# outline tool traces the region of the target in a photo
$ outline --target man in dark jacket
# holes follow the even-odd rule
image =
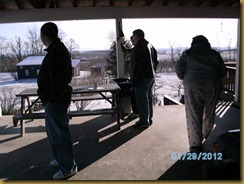
[[[155,81],[154,76],[155,78],[155,71],[158,64],[157,57],[157,52],[153,46],[144,38],[144,32],[138,28],[137,30],[133,31],[133,36],[132,36],[134,47],[132,53],[132,72],[131,79],[135,94],[137,107],[139,116],[139,121],[133,126],[136,128],[148,128],[152,124],[153,110],[153,102],[152,87]]]
[[[50,162],[50,166],[61,166],[60,170],[53,176],[53,179],[65,179],[77,173],[77,166],[74,160],[73,153],[73,145],[70,134],[69,129],[69,118],[67,114],[71,99],[72,88],[68,85],[71,81],[72,77],[72,73],[71,58],[69,52],[65,46],[58,37],[58,29],[55,23],[49,22],[43,25],[40,30],[41,34],[41,39],[46,48],[47,53],[42,63],[38,78],[38,94],[40,98],[45,109],[45,122],[47,134],[54,156],[54,160]]]

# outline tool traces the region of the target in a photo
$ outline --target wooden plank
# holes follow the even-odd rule
[[[70,111],[69,114],[70,117],[84,116],[89,115],[93,115],[108,114],[121,114],[123,113],[123,109],[121,108],[114,108],[112,109],[99,109],[91,110],[75,111]]]
[[[164,95],[164,105],[183,105],[183,104],[175,100],[169,96],[168,95]]]
[[[121,114],[123,113],[123,109],[121,108],[116,108],[110,109],[111,108],[107,109],[97,109],[93,110],[75,111],[70,111],[68,114],[70,118],[75,117],[91,115],[115,114]],[[31,119],[29,120],[39,119],[43,119],[45,118],[45,114],[43,113],[30,113],[26,114],[18,114],[13,116],[13,121],[15,128],[18,124],[18,121],[21,120],[26,120]]]
[[[105,98],[104,98],[100,95],[93,95],[89,96],[72,96],[71,102],[72,100],[73,102],[76,101],[93,100],[97,100],[104,99],[105,100]],[[110,99],[112,98],[112,95],[107,95],[109,96],[105,96]]]

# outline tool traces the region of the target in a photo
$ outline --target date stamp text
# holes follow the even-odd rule
[[[183,153],[177,152],[173,152],[171,158],[172,156],[172,160],[207,160],[205,161],[214,160],[222,160],[222,153],[218,152],[218,153],[203,152],[195,153],[187,152]]]

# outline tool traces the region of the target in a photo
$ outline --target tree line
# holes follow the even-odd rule
[[[41,42],[40,35],[40,31],[35,24],[31,25],[33,26],[27,27],[26,37],[24,39],[23,37],[15,36],[12,38],[8,39],[2,36],[0,36],[0,72],[16,72],[16,64],[23,60],[24,59],[29,56],[38,56],[43,55],[45,54],[44,47],[43,43]],[[60,39],[64,42],[68,49],[71,54],[77,49],[79,48],[79,45],[76,43],[74,39],[70,38],[71,39],[66,39],[66,35],[64,31],[60,30],[59,35]]]

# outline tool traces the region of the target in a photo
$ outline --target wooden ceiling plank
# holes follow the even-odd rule
[[[91,7],[95,5],[93,4],[95,4],[93,0],[76,0],[76,3],[77,7]]]
[[[161,6],[162,4],[162,0],[146,0],[146,6]]]
[[[96,0],[95,5],[97,7],[106,7],[110,6],[110,0]]]
[[[199,6],[200,3],[201,5],[202,0],[194,0],[196,1],[188,0],[180,0],[179,6]]]
[[[46,7],[47,2],[46,1],[46,0],[45,1],[37,0],[25,0],[27,5],[27,3],[31,5],[29,6],[31,6],[35,9],[39,9],[48,8],[50,7]]]
[[[220,0],[216,2],[218,4],[216,6],[220,7],[224,6],[222,7],[232,7],[234,4],[239,3],[240,3],[240,1],[232,0],[227,1],[225,0]]]
[[[72,8],[73,6],[73,0],[56,0],[57,9],[58,8]]]
[[[16,10],[23,9],[21,10],[30,9],[34,9],[57,8],[64,8],[87,7],[117,7],[122,6],[120,7],[141,6],[167,6],[171,7],[184,6],[189,7],[193,6],[208,7],[226,7],[233,8],[240,7],[240,1],[238,0],[182,0],[0,0],[0,10]]]
[[[180,0],[169,0],[168,4],[166,5],[169,6],[180,6],[180,2],[181,4]]]
[[[162,0],[162,6],[167,6],[167,5],[170,0]]]
[[[1,0],[2,5],[1,6],[3,10],[19,10],[19,8],[16,3],[15,0]]]
[[[144,0],[133,0],[132,2],[132,6],[142,6],[146,5],[146,1]]]
[[[19,9],[35,9],[35,7],[27,0],[20,0],[16,1],[17,6],[18,4]]]
[[[129,1],[127,0],[114,0],[113,4],[115,5],[113,6],[130,6],[129,3]]]
[[[17,1],[16,0],[16,5],[17,5],[19,9],[25,9],[21,0]]]

